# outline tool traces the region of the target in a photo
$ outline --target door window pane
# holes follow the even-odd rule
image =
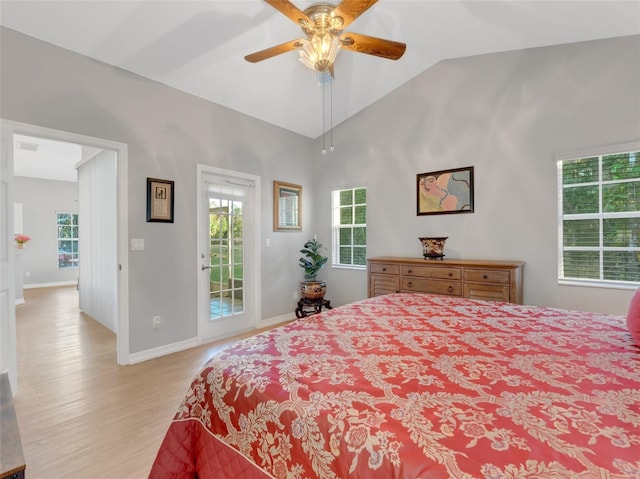
[[[244,263],[242,202],[229,200],[222,198],[210,198],[209,219],[210,243],[210,319],[215,320],[244,312],[244,278],[243,274]]]

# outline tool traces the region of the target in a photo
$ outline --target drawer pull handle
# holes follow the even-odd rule
[[[383,272],[386,271],[386,267],[383,267],[382,270]]]
[[[412,282],[408,282],[407,285],[408,287],[412,287]]]
[[[487,279],[488,277],[489,276],[485,274],[481,277],[483,277],[483,279]]]
[[[452,271],[451,273],[450,271],[448,274],[449,277],[452,277],[453,275]]]
[[[453,287],[451,286],[448,287],[448,292],[453,292]]]
[[[409,273],[407,274],[411,274],[412,272],[412,271],[410,268],[407,272]]]

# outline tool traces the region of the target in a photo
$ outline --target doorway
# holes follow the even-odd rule
[[[259,255],[256,251],[260,244],[259,232],[260,204],[260,182],[257,176],[202,165],[198,165],[198,256],[197,260],[198,288],[198,341],[202,343],[226,337],[258,327],[260,318],[259,295]]]
[[[112,314],[117,337],[117,364],[129,364],[128,288],[127,223],[127,147],[123,144],[97,138],[10,121],[2,120],[3,138],[8,138],[12,146],[5,151],[12,176],[13,172],[15,150],[13,146],[15,135],[22,135],[30,137],[80,145],[88,151],[100,152],[108,150],[113,159],[113,166],[115,170],[105,186],[113,195],[113,230],[112,243],[113,249],[112,264],[106,266],[116,272],[113,276],[114,305]],[[94,198],[98,203],[100,193],[88,183],[83,186],[89,201]],[[2,322],[11,325],[6,329],[15,331],[15,315],[5,317],[4,312]],[[13,190],[9,190],[9,194],[1,199],[9,204],[14,204]],[[8,366],[10,370],[17,371],[15,356]],[[7,340],[15,345],[15,333]],[[12,238],[11,230],[6,238]],[[79,166],[88,164],[81,161]],[[78,189],[83,189],[82,182]],[[80,262],[80,272],[83,266]],[[83,207],[81,201],[79,207]]]

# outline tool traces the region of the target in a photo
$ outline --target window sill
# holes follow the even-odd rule
[[[609,289],[634,290],[640,288],[640,282],[629,283],[625,283],[613,281],[584,280],[577,280],[559,279],[558,284],[562,286],[570,286],[589,287]]]
[[[332,264],[332,268],[337,269],[357,270],[360,271],[366,271],[367,267],[366,266],[350,265],[342,265]]]

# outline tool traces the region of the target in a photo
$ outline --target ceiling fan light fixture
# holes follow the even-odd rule
[[[303,11],[288,0],[264,0],[270,5],[296,23],[303,31],[306,39],[298,39],[277,45],[245,56],[246,61],[256,63],[293,50],[298,50],[301,62],[309,68],[317,71],[334,73],[334,60],[341,49],[394,60],[398,60],[404,54],[406,47],[404,43],[344,31],[349,25],[379,0],[341,0],[338,5],[323,2],[313,4]]]
[[[328,71],[333,63],[340,49],[341,45],[339,37],[325,31],[314,33],[309,39],[301,40],[302,46],[299,50],[300,60],[304,65],[314,70],[322,72]]]
[[[344,31],[349,25],[379,0],[341,0],[338,5],[323,2],[314,4],[302,11],[289,0],[266,0],[264,1],[300,26],[306,38],[287,42],[245,56],[246,61],[256,63],[293,50],[298,50],[300,61],[309,68],[317,72],[318,83],[322,92],[322,129],[323,143],[322,154],[326,154],[325,136],[326,132],[325,125],[325,90],[328,84],[330,88],[330,104],[329,108],[331,143],[328,151],[334,151],[332,135],[333,125],[333,92],[334,62],[341,49],[394,60],[398,60],[405,52],[406,44],[399,42]]]

